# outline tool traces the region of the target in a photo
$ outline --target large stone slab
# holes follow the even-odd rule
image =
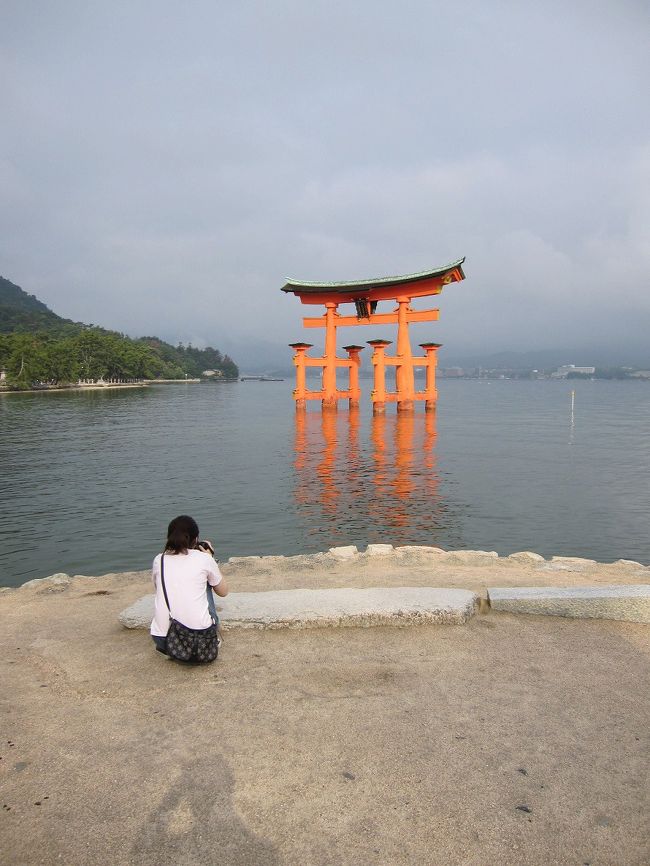
[[[267,629],[389,625],[396,626],[430,623],[458,624],[466,622],[474,613],[478,603],[478,595],[467,590],[411,587],[381,588],[302,589],[249,593],[232,593],[219,601],[221,623],[224,628],[238,627]],[[153,594],[140,599],[120,614],[118,621],[127,628],[149,628],[153,614]]]
[[[578,618],[595,618],[650,623],[650,585],[615,585],[584,587],[525,587],[489,588],[488,597],[493,610],[517,613],[551,615]]]

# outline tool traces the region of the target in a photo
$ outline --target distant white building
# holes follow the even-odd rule
[[[551,378],[562,379],[567,378],[569,374],[573,373],[587,375],[593,375],[595,372],[595,367],[591,366],[562,365],[555,372],[551,374]]]
[[[6,372],[4,369],[0,369],[0,382],[4,382],[6,379]]]
[[[223,377],[223,371],[219,370],[204,370],[201,375],[204,377]]]

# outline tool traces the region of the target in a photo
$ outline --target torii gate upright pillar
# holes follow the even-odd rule
[[[325,338],[324,361],[322,380],[322,408],[336,410],[338,405],[336,374],[337,359],[336,354],[336,328],[335,317],[338,305],[332,301],[328,301],[325,305],[326,310],[325,319]]]
[[[413,361],[408,329],[408,315],[411,297],[398,296],[397,300],[398,304],[398,324],[397,355],[401,362],[396,368],[396,389],[399,396],[397,407],[397,411],[412,411],[415,394],[415,385]]]

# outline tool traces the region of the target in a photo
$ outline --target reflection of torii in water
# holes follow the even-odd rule
[[[438,479],[435,454],[436,426],[436,414],[428,413],[423,417],[414,417],[413,413],[401,413],[394,417],[387,417],[383,414],[375,415],[371,420],[371,438],[374,469],[372,478],[374,490],[368,501],[369,517],[379,526],[398,530],[404,541],[415,541],[408,531],[431,526],[432,499],[438,500]]]
[[[436,418],[434,412],[421,416],[406,412],[396,416],[378,415],[370,418],[370,451],[359,446],[360,416],[356,410],[348,414],[299,412],[295,420],[295,502],[308,527],[309,534],[324,534],[331,543],[349,543],[354,534],[369,541],[385,539],[387,531],[393,543],[421,543],[423,538],[435,535],[439,499],[435,452]]]
[[[358,406],[360,397],[358,379],[361,345],[344,346],[348,356],[345,360],[336,356],[336,328],[346,326],[398,324],[396,356],[387,356],[384,351],[391,341],[381,340],[368,341],[374,348],[375,386],[372,395],[374,414],[384,412],[386,402],[396,402],[398,411],[412,410],[414,400],[424,400],[426,410],[434,410],[437,394],[435,386],[436,353],[440,343],[423,343],[425,356],[413,357],[407,326],[415,322],[436,321],[439,317],[439,309],[412,310],[411,299],[440,294],[444,285],[464,279],[463,258],[449,265],[423,272],[401,276],[348,282],[309,282],[288,280],[282,290],[296,294],[303,304],[325,305],[325,316],[303,318],[303,325],[308,328],[325,328],[325,348],[323,358],[311,358],[306,354],[311,344],[301,342],[290,344],[295,349],[296,383],[294,394],[297,409],[304,409],[308,399],[320,399],[324,409],[336,409],[339,399],[347,398],[351,407]],[[310,392],[306,386],[306,367],[322,367],[322,389]],[[393,394],[385,390],[385,369],[387,365],[396,367],[396,390]],[[427,370],[425,391],[415,391],[414,367],[423,367]],[[349,387],[345,390],[337,389],[336,368],[347,368],[349,372]],[[398,308],[388,313],[376,313],[378,302],[396,300]],[[339,315],[338,306],[347,303],[354,303],[356,315]]]

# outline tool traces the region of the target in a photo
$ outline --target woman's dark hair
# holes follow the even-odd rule
[[[196,522],[192,517],[185,515],[180,515],[172,520],[169,525],[167,531],[167,538],[165,550],[177,553],[182,553],[189,549],[193,548],[199,536],[199,528]]]

